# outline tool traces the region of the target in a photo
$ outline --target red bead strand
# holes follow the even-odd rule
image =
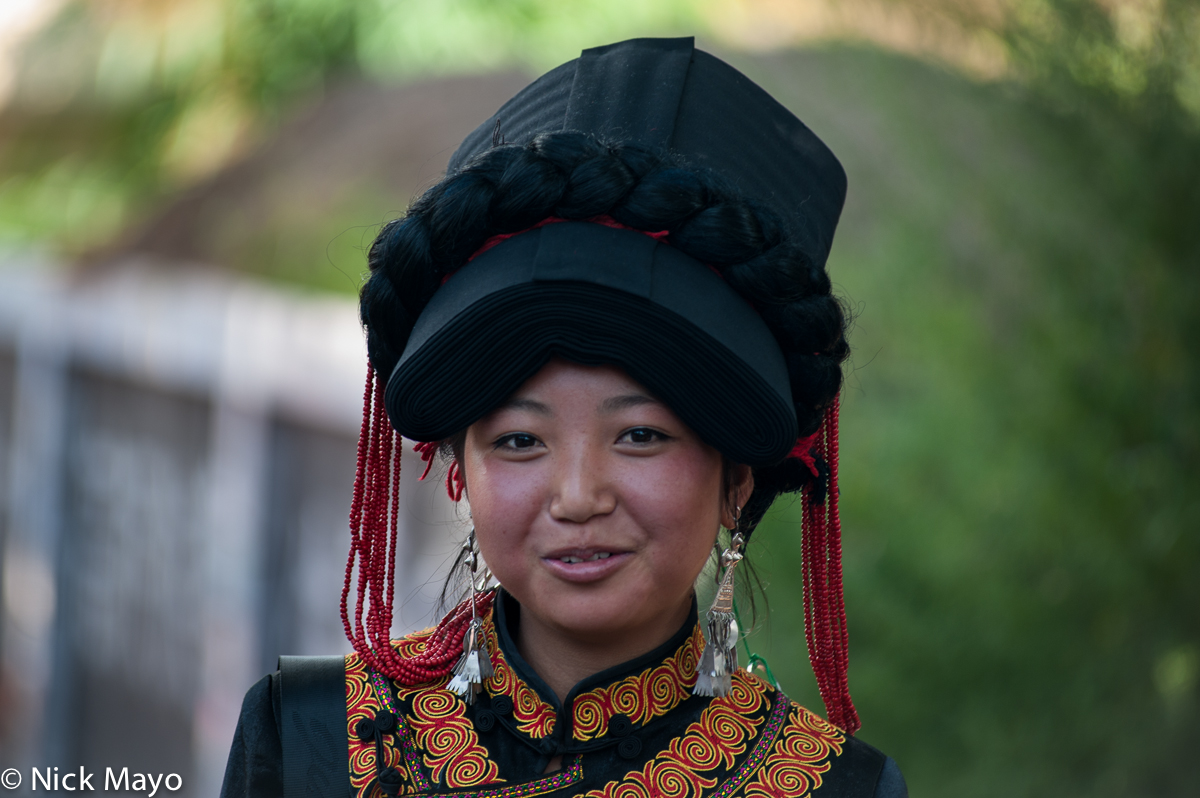
[[[340,612],[346,636],[353,644],[357,641],[349,619],[348,599],[353,577],[355,563],[358,556],[364,498],[364,487],[370,427],[370,409],[374,379],[374,368],[369,365],[364,393],[364,410],[357,450],[356,471],[349,525],[351,538],[351,543],[340,602]]]
[[[837,672],[838,680],[838,699],[841,704],[842,728],[857,730],[861,724],[849,693],[848,682],[848,627],[844,603],[840,514],[838,510],[839,495],[838,480],[838,446],[840,401],[836,397],[829,418],[829,447],[830,489],[829,493],[831,562],[832,566],[833,594],[835,598],[836,624],[839,631],[838,648],[839,656]]]
[[[462,640],[472,616],[471,598],[461,603],[445,616],[430,636],[424,651],[412,657],[402,657],[390,643],[391,626],[394,616],[395,576],[400,504],[400,481],[403,439],[392,428],[384,406],[384,385],[372,368],[368,367],[349,527],[351,541],[340,604],[344,631],[354,648],[368,666],[407,686],[447,676],[462,653]],[[474,597],[476,615],[488,612],[495,594],[490,591]],[[453,499],[462,497],[461,475],[456,472],[447,479],[447,489]],[[423,458],[430,462],[438,446],[437,442],[418,445]],[[357,587],[353,617],[350,612],[349,599],[352,584]]]
[[[838,478],[838,422],[840,403],[836,397],[826,412],[821,431],[814,442],[813,449],[828,465],[829,473],[825,501],[818,503],[813,501],[812,488],[805,492],[802,501],[802,570],[805,634],[814,673],[831,722],[853,735],[862,727],[848,690],[848,628],[844,605]]]

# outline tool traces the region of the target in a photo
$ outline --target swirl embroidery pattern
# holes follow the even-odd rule
[[[447,679],[411,687],[396,687],[398,706],[392,703],[388,681],[377,674],[372,674],[357,654],[346,656],[347,728],[351,783],[358,798],[383,798],[377,780],[377,747],[374,740],[361,741],[356,734],[357,723],[363,719],[373,719],[382,708],[396,713],[398,725],[394,734],[384,735],[381,750],[385,767],[396,768],[405,780],[400,793],[407,795],[430,792],[434,787],[421,767],[422,761],[434,781],[451,790],[502,782],[496,763],[490,760],[465,712],[465,706],[459,697],[443,689]],[[423,651],[430,629],[393,642],[397,650],[407,656]]]
[[[700,627],[696,626],[691,637],[673,654],[656,667],[628,677],[606,688],[599,688],[577,696],[572,705],[572,736],[579,741],[588,741],[606,734],[612,717],[619,714],[627,716],[634,723],[640,725],[673,709],[690,696],[690,689],[696,680],[696,665],[704,646],[704,638]]]
[[[456,798],[535,798],[574,784],[583,779],[583,771],[580,758],[578,756],[570,765],[545,778],[504,787],[460,793],[456,793]]]
[[[369,669],[356,653],[345,657],[345,674],[350,782],[358,798],[383,798],[376,777],[377,750],[374,740],[361,741],[356,734],[356,726],[361,719],[373,719],[380,710],[388,707],[382,706],[376,691],[372,689]],[[385,767],[396,767],[401,774],[406,774],[406,783],[401,791],[407,795],[417,791],[411,782],[413,773],[402,768],[401,753],[385,739],[382,749]]]
[[[486,749],[480,745],[473,724],[466,718],[462,698],[440,687],[425,687],[412,694],[411,712],[406,716],[414,732],[416,747],[424,752],[423,758],[435,782],[439,782],[452,789],[456,789],[500,782],[497,764],[489,759]]]
[[[402,638],[392,640],[392,646],[400,656],[408,658],[414,657],[424,652],[427,646],[428,640],[435,630],[434,626],[412,633]]]
[[[757,678],[739,674],[735,675],[730,695],[712,701],[697,721],[689,725],[683,735],[671,741],[667,749],[659,754],[640,771],[631,771],[623,780],[611,782],[601,789],[588,792],[585,798],[697,798],[718,785],[717,771],[732,769],[737,758],[745,753],[749,740],[753,738],[766,720],[767,686]]]
[[[421,758],[412,741],[412,736],[403,716],[393,701],[390,681],[380,673],[372,671],[370,675],[376,696],[386,710],[392,712],[396,719],[396,728],[392,739],[398,743],[408,770],[408,778],[414,786],[412,792],[429,792],[433,788],[421,765]]]
[[[485,620],[485,632],[488,646],[495,667],[494,676],[485,684],[490,695],[505,695],[513,701],[513,714],[518,729],[532,738],[541,739],[548,737],[553,733],[556,721],[556,713],[553,707],[545,702],[535,691],[518,678],[500,651],[493,621],[493,616],[489,615]]]
[[[846,743],[844,732],[770,688],[762,679],[738,671],[728,696],[711,700],[694,721],[641,768],[575,798],[807,798],[819,787]],[[385,798],[378,783],[379,759],[400,778],[399,795],[428,797],[454,791],[457,798],[535,798],[583,782],[582,755],[557,773],[530,781],[508,783],[480,739],[461,698],[445,689],[449,677],[412,687],[393,684],[384,676],[371,672],[356,654],[345,657],[350,780],[355,798]],[[605,735],[614,716],[624,715],[638,725],[670,712],[688,698],[704,636],[698,629],[674,654],[656,667],[577,697],[573,708],[576,741],[588,741]],[[550,736],[556,719],[553,709],[533,690],[518,679],[499,651],[490,616],[485,627],[498,672],[486,685],[491,694],[512,697],[519,729],[532,737]],[[396,728],[377,739],[359,740],[356,730],[361,719],[373,720],[381,709],[396,714]],[[392,643],[408,656],[424,649],[429,630]]]
[[[754,780],[747,785],[742,795],[746,798],[795,798],[808,795],[822,785],[822,775],[830,769],[832,756],[841,755],[844,735],[838,728],[798,705],[792,705],[778,744],[774,748]]]

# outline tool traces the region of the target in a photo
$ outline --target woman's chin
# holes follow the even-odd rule
[[[666,601],[661,591],[640,589],[634,586],[623,584],[621,580],[579,583],[563,582],[553,590],[538,591],[538,595],[521,600],[523,614],[528,612],[541,624],[578,641],[590,641],[610,645],[616,636],[638,636],[648,633],[660,635],[663,621],[679,614],[683,603],[690,609],[690,594],[681,602],[674,600]]]

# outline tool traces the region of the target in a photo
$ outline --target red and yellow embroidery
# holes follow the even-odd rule
[[[554,732],[556,713],[553,707],[541,699],[537,692],[520,680],[506,661],[499,647],[492,616],[485,620],[485,632],[495,668],[494,674],[485,685],[491,696],[506,695],[513,701],[513,717],[519,730],[535,739],[547,738]]]
[[[632,771],[621,780],[612,782],[586,794],[587,798],[697,798],[718,784],[718,771],[732,769],[738,757],[746,752],[749,741],[755,737],[766,719],[769,702],[765,682],[739,672],[734,675],[732,690],[728,696],[714,699],[697,720],[640,771]]]
[[[392,645],[395,651],[401,656],[407,658],[415,657],[425,651],[428,640],[432,635],[436,627],[428,627],[428,628],[414,632],[400,639],[392,640]]]
[[[380,690],[373,687],[370,671],[356,654],[346,657],[347,726],[351,783],[359,798],[383,798],[377,782],[376,746],[374,740],[360,741],[356,733],[357,723],[364,718],[371,719],[382,709],[391,709],[399,716],[396,733],[383,736],[384,767],[395,767],[405,779],[401,795],[429,792],[432,786],[420,768],[418,761],[428,769],[433,782],[442,784],[446,789],[459,789],[504,782],[499,778],[498,767],[479,742],[475,727],[465,715],[465,706],[458,696],[444,689],[448,677],[438,681],[409,687],[395,685],[397,706],[392,706],[390,697],[381,702]],[[407,655],[423,650],[428,634],[427,630],[394,642],[396,649]],[[381,685],[387,682],[379,677]]]
[[[696,680],[696,665],[704,646],[704,637],[698,625],[692,635],[674,654],[655,667],[628,677],[608,687],[595,689],[576,697],[572,705],[572,734],[577,741],[587,741],[606,735],[610,720],[616,715],[625,715],[635,724],[641,725],[672,710],[691,695],[691,688]]]
[[[833,757],[841,754],[844,735],[837,727],[818,717],[801,706],[793,704],[789,712],[787,723],[766,761],[741,793],[744,798],[802,798],[821,786],[823,774],[830,769]]]
[[[820,787],[835,758],[842,753],[845,737],[841,730],[795,704],[756,677],[738,671],[730,695],[712,700],[697,719],[641,768],[577,798],[804,798]],[[357,798],[384,798],[377,782],[377,742],[358,740],[356,724],[386,708],[398,716],[396,732],[382,736],[384,767],[395,768],[403,778],[400,795],[413,796],[458,791],[459,798],[532,798],[583,781],[581,758],[552,776],[508,785],[481,743],[461,698],[445,689],[446,679],[410,687],[398,686],[370,671],[356,654],[346,657],[346,696],[351,785]],[[574,738],[583,742],[604,736],[614,715],[624,715],[639,726],[670,712],[689,697],[704,636],[697,627],[690,639],[660,665],[577,697],[573,706]],[[534,738],[548,737],[554,730],[555,712],[533,689],[519,680],[499,651],[490,616],[485,627],[497,672],[486,686],[491,694],[511,697],[518,729]],[[424,649],[430,629],[394,642],[398,651],[410,656]]]
[[[425,764],[431,771],[432,779],[452,789],[470,787],[501,782],[496,763],[489,759],[486,749],[480,744],[473,723],[465,716],[465,704],[459,696],[444,689],[443,684],[432,688],[426,685],[406,691],[411,697],[410,711],[406,713],[406,718],[413,730],[417,748],[422,751]]]
[[[350,781],[356,795],[360,798],[383,798],[383,794],[377,783],[376,750],[374,740],[363,741],[358,738],[356,728],[359,721],[365,719],[373,719],[383,707],[371,685],[370,672],[357,654],[350,654],[345,659],[345,673]],[[386,767],[396,767],[411,780],[411,775],[406,772],[400,751],[385,741],[383,748]],[[411,794],[416,791],[411,784],[406,784],[401,794]]]

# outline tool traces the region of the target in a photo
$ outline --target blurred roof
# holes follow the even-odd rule
[[[255,238],[276,230],[290,234],[309,225],[321,235],[341,218],[378,224],[403,213],[411,198],[440,178],[458,142],[530,79],[521,73],[507,73],[437,79],[393,87],[358,81],[337,86],[291,118],[247,156],[185,190],[118,237],[115,243],[83,260],[85,271],[138,258],[161,262],[218,264],[241,270],[260,271],[240,261],[253,256]]]

